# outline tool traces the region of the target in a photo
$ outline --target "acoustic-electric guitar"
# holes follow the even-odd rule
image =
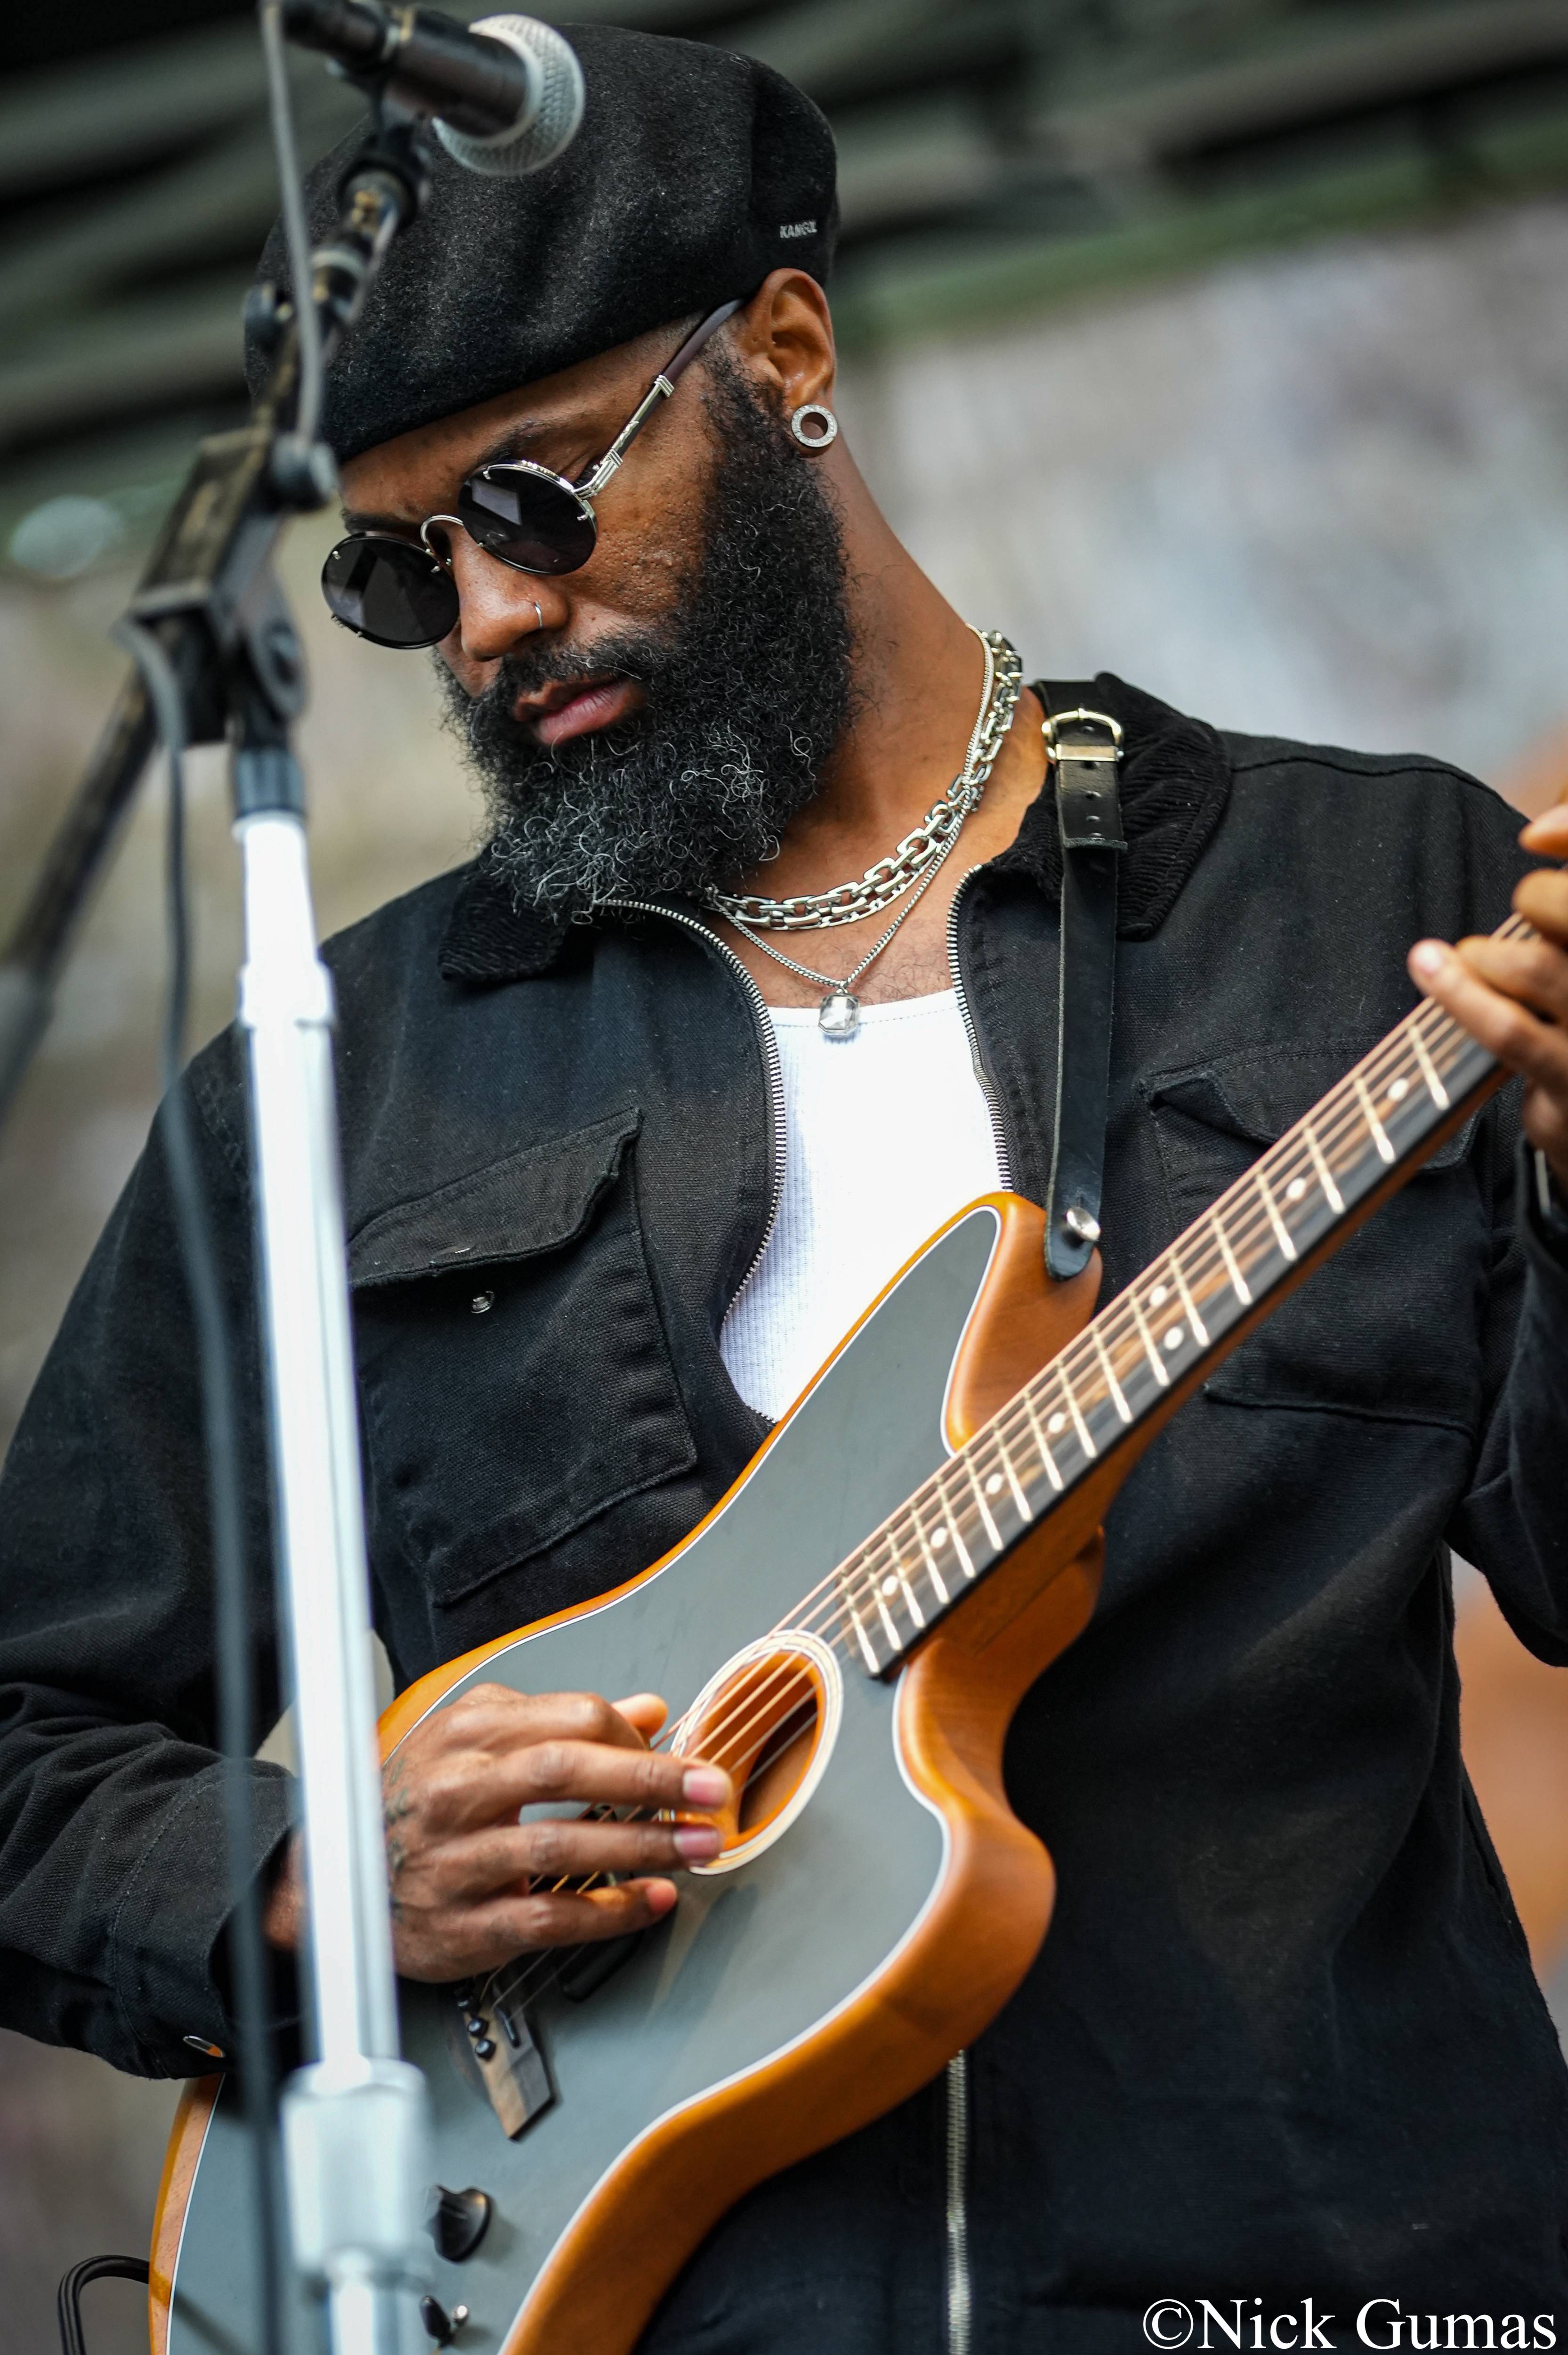
[[[527,1955],[468,1987],[401,1986],[403,2049],[428,2077],[441,2200],[432,2211],[432,2288],[443,2309],[468,2308],[454,2343],[476,2355],[627,2355],[683,2260],[742,2192],[902,2102],[980,2033],[1022,1980],[1045,1933],[1054,1893],[1050,1857],[1008,1809],[1000,1772],[1004,1732],[1022,1694],[1087,1622],[1097,1599],[1105,1509],[1143,1448],[1215,1365],[1453,1131],[1501,1077],[1491,1057],[1426,999],[1098,1316],[1098,1263],[1057,1286],[1044,1274],[1044,1214],[1013,1194],[990,1195],[952,1218],[882,1293],[713,1511],[674,1551],[617,1591],[468,1653],[403,1692],[381,1721],[385,1751],[482,1679],[529,1690],[661,1691],[676,1712],[662,1741],[727,1765],[740,1795],[717,1858],[678,1874],[678,1907],[635,1939]],[[231,2088],[217,2075],[185,2091],[168,2150],[152,2258],[154,2355],[254,2355],[256,2334],[245,2131]]]

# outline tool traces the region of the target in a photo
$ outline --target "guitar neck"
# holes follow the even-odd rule
[[[1018,1543],[1087,1479],[1135,1448],[1290,1289],[1295,1281],[1338,1248],[1373,1205],[1404,1182],[1500,1077],[1495,1059],[1431,999],[1425,999],[1287,1132],[838,1569],[834,1582],[846,1631],[869,1674],[885,1675]],[[1516,916],[1496,936],[1527,938],[1531,929]]]

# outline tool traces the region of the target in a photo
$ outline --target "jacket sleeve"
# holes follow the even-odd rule
[[[233,2050],[221,1939],[229,1903],[220,1762],[215,1752],[214,1629],[207,1480],[194,1335],[174,1220],[162,1115],[81,1280],[16,1433],[0,1484],[0,2019],[34,2038],[88,2048],[120,2068],[148,2075],[187,2074],[204,2066],[186,2036]],[[238,1395],[259,1727],[270,1725],[278,1710],[265,1451],[238,1047],[231,1032],[197,1058],[185,1080],[228,1306]],[[255,1765],[255,1870],[261,1871],[289,1833],[292,1782],[281,1770]]]
[[[1449,1539],[1459,1552],[1485,1573],[1509,1625],[1531,1651],[1550,1663],[1568,1666],[1568,1260],[1555,1222],[1543,1220],[1534,1181],[1533,1156],[1521,1144],[1499,1173],[1495,1273],[1487,1310],[1486,1349],[1491,1368],[1489,1411],[1468,1488],[1451,1526]]]

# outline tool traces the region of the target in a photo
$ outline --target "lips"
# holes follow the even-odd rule
[[[642,700],[642,690],[635,682],[622,678],[573,684],[556,682],[536,697],[519,698],[514,709],[516,719],[530,726],[537,741],[547,747],[609,726],[629,715]]]

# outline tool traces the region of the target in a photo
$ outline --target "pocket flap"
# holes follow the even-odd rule
[[[636,1107],[615,1113],[569,1135],[520,1150],[424,1196],[377,1213],[349,1241],[349,1283],[355,1290],[446,1273],[462,1265],[514,1262],[552,1251],[572,1241],[587,1226],[600,1197],[616,1178],[627,1146],[641,1127],[641,1112]]]
[[[1145,1084],[1150,1112],[1171,1111],[1260,1148],[1271,1145],[1336,1086],[1370,1050],[1364,1039],[1301,1048],[1252,1047],[1173,1073],[1159,1075]],[[1461,1163],[1470,1148],[1478,1110],[1425,1162],[1427,1169],[1450,1168]]]

